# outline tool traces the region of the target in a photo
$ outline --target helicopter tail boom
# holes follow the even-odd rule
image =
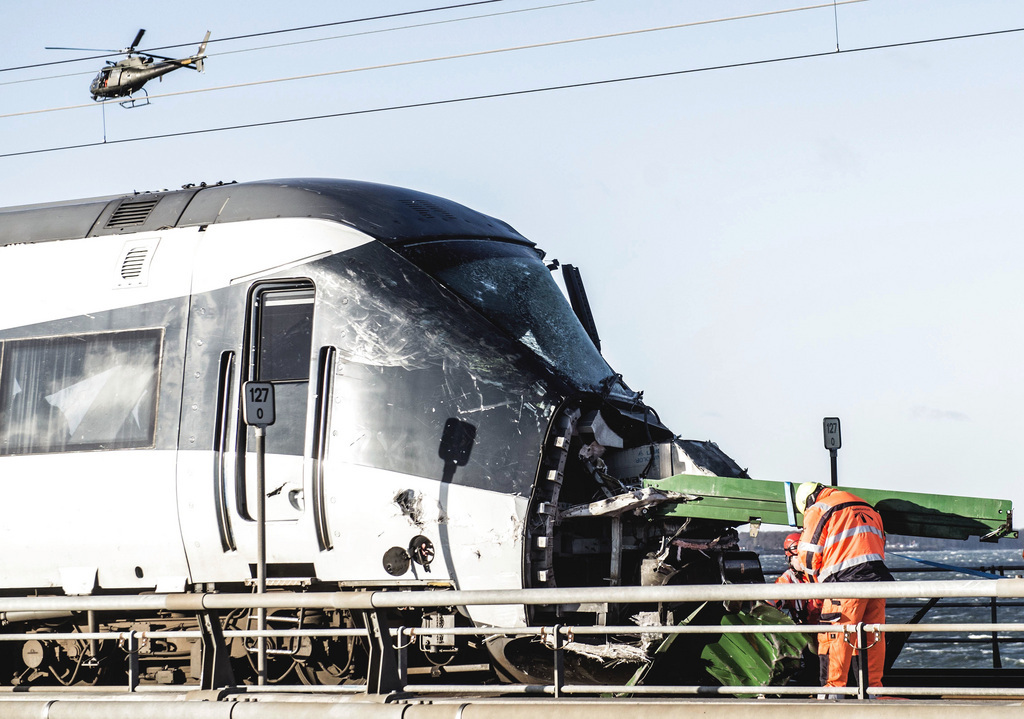
[[[207,31],[199,47],[195,56],[195,69],[199,72],[204,72],[204,64],[203,62],[206,56],[205,53],[208,41],[210,37],[210,31]]]

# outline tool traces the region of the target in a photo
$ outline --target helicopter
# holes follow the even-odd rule
[[[129,47],[119,51],[90,48],[49,47],[45,49],[68,50],[83,50],[126,54],[125,58],[115,62],[107,60],[107,65],[96,76],[89,87],[93,101],[124,97],[129,98],[119,104],[128,108],[149,104],[148,95],[143,86],[151,79],[160,77],[179,68],[188,67],[200,72],[204,71],[205,50],[211,34],[208,30],[196,53],[186,58],[175,59],[136,50],[146,30],[140,29]],[[137,101],[133,94],[141,90],[146,97],[144,102]]]

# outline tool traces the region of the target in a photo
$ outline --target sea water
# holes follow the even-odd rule
[[[998,652],[993,651],[993,633],[913,633],[895,661],[894,668],[938,668],[991,669],[994,665],[1004,668],[1024,668],[1024,631],[1017,633],[1004,632],[997,635]],[[922,560],[958,567],[980,570],[1007,577],[1024,576],[1024,565],[1019,548],[922,551],[911,549],[888,550],[886,561],[898,581],[974,580],[978,577],[961,573],[938,571],[915,560]],[[1019,623],[1024,630],[1024,600],[1000,599],[993,619],[992,599],[984,598],[971,599],[942,599],[920,619],[920,623]],[[887,623],[907,623],[924,604],[926,600],[908,600],[892,599],[887,602]],[[780,554],[767,554],[760,557],[767,581],[771,581],[786,568],[785,557]]]

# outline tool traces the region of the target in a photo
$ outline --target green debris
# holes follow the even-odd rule
[[[705,670],[724,686],[781,685],[800,669],[801,656],[808,643],[806,635],[795,633],[767,633],[745,634],[730,633],[722,635],[718,641],[705,647],[700,656],[708,665]],[[789,617],[767,604],[756,604],[750,612],[742,611],[723,615],[720,626],[767,626],[793,623]]]
[[[805,634],[759,632],[755,634],[685,635],[668,633],[651,655],[651,660],[637,670],[626,685],[711,685],[717,682],[723,686],[779,686],[799,675],[808,640]],[[716,626],[753,626],[794,625],[789,616],[766,604],[758,603],[748,610],[731,610],[719,603],[706,602],[696,606],[678,625],[705,624]]]

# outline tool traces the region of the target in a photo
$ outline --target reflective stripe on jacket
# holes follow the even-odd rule
[[[833,580],[836,573],[870,562],[884,562],[885,535],[881,517],[873,507],[851,493],[828,487],[821,490],[816,501],[804,514],[804,528],[798,548],[799,556],[807,568],[807,572],[821,582]]]

